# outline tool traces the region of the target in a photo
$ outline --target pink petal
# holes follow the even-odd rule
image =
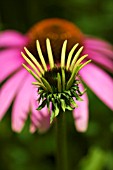
[[[33,84],[32,86],[33,78],[30,76],[32,75],[27,75],[27,76],[24,80],[23,84],[18,92],[16,96],[16,98],[14,102],[12,113],[12,129],[17,132],[20,132],[22,129],[24,125],[27,118],[28,114],[30,111],[30,102],[32,95],[32,88]]]
[[[104,55],[104,57],[108,58],[113,59],[113,48],[109,49],[107,47],[95,46],[97,45],[94,46],[90,44],[91,45],[84,44],[85,49],[86,49],[100,53]]]
[[[22,81],[26,74],[26,70],[22,70],[20,71],[10,78],[2,87],[0,93],[0,121],[2,118],[5,114],[5,113],[10,105],[14,97],[18,91],[19,88],[22,83]]]
[[[113,54],[112,49],[113,51],[113,46],[109,43],[108,42],[94,37],[90,37],[86,36],[83,43],[84,43],[84,46],[89,49],[89,48],[94,49],[101,50],[99,51],[104,51],[104,53],[106,53],[109,57],[113,58]]]
[[[100,64],[105,67],[108,71],[113,72],[113,62],[110,58],[106,57],[106,55],[101,53],[101,52],[90,50],[92,49],[86,49],[85,47],[84,52],[84,54],[88,54],[88,57],[99,64]]]
[[[88,110],[88,98],[86,93],[85,92],[81,98],[84,100],[82,101],[76,101],[76,102],[78,106],[78,108],[75,108],[73,112],[73,115],[75,122],[76,129],[81,132],[83,132],[87,130],[88,122],[89,113]],[[83,85],[79,85],[80,89],[80,91],[84,91],[84,89]]]
[[[113,79],[104,71],[95,65],[91,63],[89,64],[85,67],[82,70],[81,68],[80,74],[82,77],[82,78],[86,83],[94,92],[109,108],[113,110],[113,89],[112,91],[113,87]]]
[[[20,46],[24,46],[27,42],[28,41],[26,36],[25,36],[18,32],[11,30],[6,30],[8,31],[4,31],[0,33],[0,47],[11,47]]]
[[[36,100],[37,100],[38,96],[37,95],[36,88],[34,91],[34,98],[31,98],[31,110],[32,108],[31,121],[32,121],[30,127],[30,132],[33,133],[38,129],[40,133],[47,131],[50,126],[50,115],[48,111],[47,107],[45,107],[39,111],[35,110],[38,108],[38,104]]]
[[[0,53],[0,82],[1,82],[6,78],[13,72],[17,70],[22,64],[23,61],[24,63],[24,61],[20,54],[20,50],[18,49],[19,50],[15,49],[11,49],[9,50],[5,50],[1,52]]]

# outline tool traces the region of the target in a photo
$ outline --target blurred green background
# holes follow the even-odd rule
[[[104,39],[108,41],[113,44],[113,1],[111,0],[71,0],[49,0],[45,1],[35,0],[1,0],[0,5],[0,30],[10,29],[14,29],[24,33],[34,24],[38,21],[47,18],[51,18],[55,17],[64,18],[69,20],[76,24],[85,34],[90,34]],[[113,170],[113,114],[88,88],[89,101],[90,101],[89,107],[90,117],[88,131],[82,134],[77,132],[74,126],[72,115],[70,114],[67,115],[68,133],[68,154],[70,166],[70,170]],[[22,133],[18,134],[12,132],[11,127],[11,106],[8,111],[6,115],[0,124],[0,170],[51,170],[55,169],[56,165],[55,158],[56,151],[55,136],[55,128],[53,124],[49,131],[44,134],[40,134],[36,133],[32,135],[28,130],[29,120],[28,120]]]

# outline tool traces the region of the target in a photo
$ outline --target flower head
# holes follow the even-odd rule
[[[43,131],[47,130],[50,126],[50,115],[46,106],[40,110],[36,110],[39,106],[37,101],[37,88],[30,84],[35,81],[38,82],[35,78],[25,71],[21,64],[23,63],[37,75],[37,79],[46,72],[48,74],[47,70],[51,70],[49,64],[47,52],[45,42],[48,37],[51,41],[52,51],[54,59],[55,64],[58,68],[54,68],[58,71],[59,65],[61,58],[61,50],[63,42],[65,41],[65,46],[67,41],[66,53],[65,60],[61,61],[65,62],[65,69],[63,69],[65,72],[65,79],[66,83],[68,82],[67,73],[66,75],[68,65],[67,62],[68,54],[71,53],[71,49],[73,49],[74,44],[79,43],[78,47],[75,50],[72,59],[78,50],[81,46],[85,46],[82,52],[82,55],[88,54],[87,58],[91,58],[92,62],[88,64],[80,70],[79,69],[79,74],[82,80],[99,98],[103,102],[111,109],[113,109],[113,95],[111,90],[113,85],[113,81],[110,75],[113,71],[113,46],[107,42],[103,40],[96,38],[92,36],[85,35],[78,27],[71,23],[65,20],[61,19],[47,19],[38,23],[34,26],[24,35],[16,31],[8,30],[4,31],[0,33],[0,81],[1,85],[0,94],[0,111],[0,120],[3,118],[6,112],[13,101],[12,110],[12,127],[14,131],[19,132],[21,131],[30,112],[30,118],[31,122],[30,127],[30,131],[33,132],[37,130]],[[80,97],[84,100],[81,103],[73,98],[78,106],[77,108],[73,110],[73,115],[76,128],[79,131],[84,131],[87,129],[88,121],[88,97],[86,92]],[[36,73],[27,64],[27,62],[21,57],[20,52],[24,46],[33,54],[35,61],[39,62]],[[40,62],[41,61],[39,57],[41,54],[40,48],[36,48],[35,44],[37,39],[39,40],[43,54],[46,65],[44,65],[44,61]],[[84,90],[83,84],[79,83],[78,85],[81,92],[85,91]],[[62,72],[60,71],[57,77],[62,77]],[[37,55],[37,50],[39,50],[40,55]],[[29,60],[33,62],[29,55]],[[75,76],[75,81],[79,78]],[[87,61],[85,57],[84,63]],[[47,79],[48,75],[44,78]],[[42,61],[44,59],[41,57]],[[51,104],[50,107],[51,110]]]
[[[78,72],[86,65],[92,60],[89,60],[83,63],[80,63],[89,55],[85,55],[79,58],[79,56],[83,49],[83,47],[80,48],[77,52],[72,59],[73,54],[75,50],[78,46],[78,44],[75,44],[69,53],[67,58],[67,62],[65,65],[66,48],[67,44],[67,40],[64,41],[61,52],[61,60],[59,64],[57,66],[54,62],[54,58],[52,53],[52,49],[50,43],[50,41],[47,37],[46,42],[48,56],[49,64],[48,68],[47,66],[42,53],[38,39],[37,41],[37,49],[41,62],[41,66],[39,63],[31,53],[25,48],[24,48],[29,58],[22,52],[21,54],[26,61],[31,67],[33,69],[31,69],[24,64],[23,65],[26,70],[36,79],[36,80],[37,81],[32,83],[38,86],[38,91],[39,97],[38,101],[40,102],[41,101],[42,102],[37,109],[37,110],[41,110],[46,104],[48,108],[50,111],[50,104],[52,104],[52,112],[50,120],[50,122],[52,122],[55,116],[56,117],[59,113],[61,109],[64,113],[66,109],[68,110],[72,110],[77,107],[77,105],[74,99],[72,98],[74,98],[81,101],[83,99],[79,97],[82,96],[84,92],[80,92],[79,87],[79,82],[76,77],[78,76]]]

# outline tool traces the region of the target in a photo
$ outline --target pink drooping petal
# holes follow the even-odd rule
[[[73,112],[73,115],[75,123],[76,128],[79,132],[83,132],[87,130],[88,122],[89,115],[88,108],[88,98],[86,93],[85,92],[81,98],[84,100],[82,101],[76,101],[76,102],[78,106],[78,108],[75,108]],[[79,84],[81,85],[79,85],[80,89],[81,92],[85,90],[84,89],[83,85]]]
[[[85,49],[87,49],[91,51],[93,51],[99,53],[103,55],[103,58],[108,58],[112,60],[113,60],[113,49],[111,50],[104,48],[99,49],[99,47],[94,46],[93,48],[89,47],[88,47],[84,45]]]
[[[95,65],[91,63],[89,64],[83,68],[82,68],[80,72],[79,72],[81,76],[84,81],[92,90],[109,108],[113,110],[113,89],[112,91],[113,87],[113,79],[104,71]]]
[[[1,82],[6,78],[12,73],[18,69],[22,64],[22,62],[24,62],[23,58],[21,57],[20,50],[18,49],[8,49],[10,50],[5,50],[0,52],[0,82]]]
[[[19,87],[21,87],[22,83],[23,80],[26,75],[26,70],[22,70],[20,71],[13,76],[8,80],[7,81],[2,87],[0,91],[0,120],[2,119],[5,114],[5,113],[10,105],[15,95],[18,93]]]
[[[34,98],[31,98],[31,108],[32,110],[31,119],[30,132],[33,133],[38,129],[38,131],[42,133],[46,131],[47,131],[50,126],[50,113],[49,113],[47,108],[46,106],[42,109],[40,111],[36,110],[38,108],[38,104],[37,100],[38,96],[35,88],[34,91]]]
[[[95,46],[97,45],[94,46],[90,44],[90,46],[86,44],[84,44],[85,49],[86,49],[100,53],[104,55],[104,57],[109,58],[113,60],[113,48],[108,49],[107,47]]]
[[[26,78],[24,80],[21,87],[20,88],[16,96],[13,107],[12,112],[12,129],[17,132],[20,132],[22,129],[28,116],[28,114],[30,111],[30,103],[32,95],[32,88],[33,84],[32,86],[33,79],[31,75],[29,73]]]
[[[86,49],[96,50],[101,52],[102,53],[103,53],[108,57],[112,59],[113,59],[113,46],[107,42],[103,40],[102,40],[92,37],[85,36],[87,37],[85,38],[83,43]]]
[[[91,60],[92,58],[92,61],[96,62],[106,68],[108,71],[113,72],[113,60],[112,60],[109,58],[104,55],[106,54],[102,54],[102,53],[95,50],[96,51],[94,51],[90,49],[85,48],[84,50],[84,54],[88,54],[88,56]]]
[[[4,31],[0,33],[0,47],[14,47],[19,46],[17,47],[21,46],[24,46],[27,42],[28,41],[26,36],[25,36],[18,32],[11,30],[6,30],[8,31]]]

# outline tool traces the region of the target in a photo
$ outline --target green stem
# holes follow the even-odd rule
[[[57,170],[68,170],[68,166],[67,151],[67,140],[66,129],[66,125],[65,114],[67,113],[62,112],[60,113],[59,114],[56,119],[56,133],[57,149]]]

